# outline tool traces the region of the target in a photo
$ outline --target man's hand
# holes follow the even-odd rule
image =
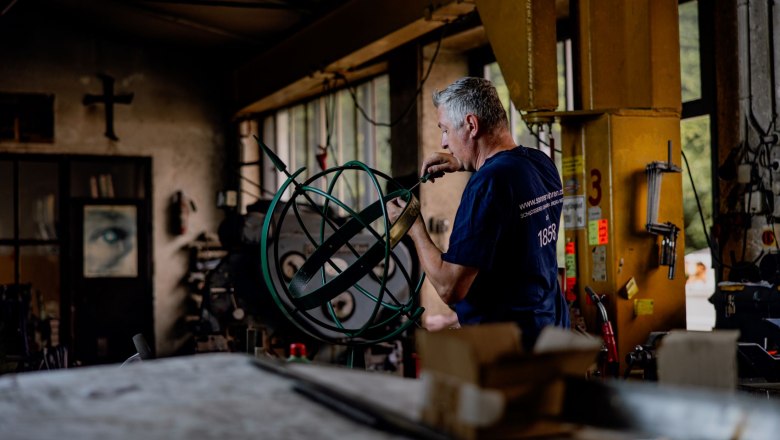
[[[427,315],[423,315],[423,327],[430,331],[438,331],[446,329],[457,329],[461,327],[456,314],[453,312],[447,314]]]
[[[406,206],[407,202],[399,197],[397,197],[387,202],[386,207],[388,215],[388,220],[392,225],[398,219]]]
[[[460,171],[464,169],[461,161],[452,154],[440,152],[435,152],[424,159],[421,169],[421,177],[427,174],[431,174],[430,182],[434,182],[436,177],[440,177],[445,173]]]

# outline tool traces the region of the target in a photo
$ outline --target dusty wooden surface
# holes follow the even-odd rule
[[[206,354],[197,356],[163,359],[133,364],[121,368],[117,365],[0,376],[0,436],[3,440],[18,439],[312,439],[387,439],[400,438],[354,422],[292,391],[293,380],[255,367],[250,357],[238,354]],[[324,366],[295,365],[295,371],[384,405],[411,417],[417,416],[420,400],[418,381],[377,373],[360,372]]]

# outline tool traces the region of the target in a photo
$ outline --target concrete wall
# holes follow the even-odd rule
[[[25,21],[14,11],[0,19],[0,91],[50,93],[55,95],[55,138],[53,143],[0,143],[0,151],[22,153],[86,154],[118,156],[144,156],[152,158],[153,180],[153,209],[154,312],[157,355],[172,354],[184,341],[186,334],[174,327],[183,314],[187,291],[181,283],[187,268],[187,244],[203,231],[216,231],[223,213],[215,207],[216,192],[224,187],[221,179],[226,145],[218,78],[198,57],[160,48],[113,39],[102,32],[78,31],[72,21],[45,20],[37,14],[34,21]],[[119,141],[112,141],[104,136],[105,119],[102,105],[88,107],[81,104],[84,93],[102,94],[102,83],[95,75],[102,72],[116,78],[115,93],[135,93],[132,104],[115,106],[114,125]],[[197,205],[197,212],[191,215],[188,233],[179,237],[168,234],[166,209],[171,196],[177,190],[183,190]]]

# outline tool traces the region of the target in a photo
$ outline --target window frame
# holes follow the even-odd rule
[[[241,141],[239,148],[247,148],[242,144],[248,138],[254,142],[253,135],[258,135],[288,166],[292,172],[303,166],[308,168],[304,176],[310,176],[320,171],[313,148],[325,145],[330,139],[327,160],[328,167],[340,165],[349,160],[359,160],[376,169],[383,139],[377,134],[383,128],[365,118],[353,103],[355,99],[371,120],[376,120],[379,106],[386,102],[385,114],[390,114],[389,78],[387,72],[355,83],[327,89],[326,92],[256,116],[253,123],[254,130],[246,130],[239,128]],[[240,178],[239,205],[244,213],[248,205],[273,196],[286,180],[286,176],[277,172],[264,154],[260,152],[258,161],[245,161],[240,152],[238,163],[238,170]],[[250,183],[245,175],[245,167],[256,166],[260,165],[259,183]],[[365,191],[358,195],[353,207],[358,209],[367,206],[371,199],[370,195]],[[389,168],[381,170],[391,175],[392,151],[389,145],[384,149],[388,157],[381,159]],[[338,185],[336,196],[343,201],[352,190]],[[351,181],[345,186],[368,188],[368,175],[364,181]],[[377,85],[381,80],[386,83],[387,96],[378,96]],[[296,130],[296,111],[302,111],[303,130]],[[348,113],[343,106],[344,100],[352,106]],[[306,159],[298,157],[302,151],[306,151]],[[351,142],[344,140],[344,136],[352,136]],[[354,100],[349,91],[350,87],[354,93]],[[288,189],[287,198],[291,195],[292,189]],[[299,137],[304,138],[301,145]],[[251,192],[246,188],[255,188]]]

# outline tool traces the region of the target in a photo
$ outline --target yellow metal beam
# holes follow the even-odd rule
[[[580,51],[579,56],[580,85],[582,110],[619,108],[651,108],[681,111],[678,17],[677,12],[677,0],[577,0]]]
[[[509,90],[511,99],[517,108],[522,111],[555,110],[558,102],[556,56],[556,2],[547,0],[502,1],[490,0],[477,0],[477,9]]]

